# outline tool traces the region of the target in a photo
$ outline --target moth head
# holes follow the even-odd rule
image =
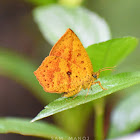
[[[96,72],[93,72],[92,77],[95,79],[93,80],[97,80],[99,78],[100,72],[100,71]]]
[[[94,72],[93,71],[92,77],[95,79],[93,80],[97,80],[99,78],[100,72],[108,70],[111,70],[115,67],[117,67],[115,66],[113,67],[107,67],[100,69],[98,70],[100,71]]]

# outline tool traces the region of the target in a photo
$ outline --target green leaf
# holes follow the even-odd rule
[[[32,4],[41,6],[42,5],[47,5],[55,3],[57,3],[58,0],[25,0],[28,2],[32,3]]]
[[[38,137],[49,138],[62,137],[66,139],[67,136],[68,138],[68,134],[63,131],[59,128],[53,125],[42,121],[40,122],[30,123],[30,119],[13,118],[9,118],[11,117],[7,118],[0,118],[0,132],[1,134],[10,133],[14,133],[23,135],[34,136]]]
[[[40,29],[45,39],[51,43],[53,45],[57,42],[60,37],[64,34],[67,28],[71,28],[78,36],[85,47],[86,47],[92,44],[104,41],[110,39],[110,32],[109,28],[107,24],[104,20],[94,13],[86,9],[81,7],[71,8],[65,7],[58,5],[52,5],[54,6],[42,7],[36,8],[33,13],[34,17],[34,18]]]
[[[114,138],[124,136],[132,132],[133,132],[140,127],[140,93],[138,88],[137,92],[136,90],[130,92],[132,93],[122,99],[117,105],[111,115],[111,122],[109,131],[108,138]]]
[[[89,95],[86,97],[87,90],[81,90],[76,98],[72,100],[73,96],[72,98],[60,98],[52,102],[43,109],[32,121],[32,122],[49,116],[62,111],[78,106],[78,105],[86,103],[94,100],[105,96],[117,91],[128,87],[136,84],[140,83],[140,72],[135,72],[131,73],[123,73],[112,76],[110,76],[104,77],[98,80],[102,83],[103,87],[109,89],[107,90],[102,90],[97,84],[92,86],[90,90],[89,91]],[[91,90],[92,88],[93,90],[93,91]],[[84,111],[83,112],[84,114]]]
[[[114,39],[104,42],[98,44],[94,44],[88,47],[86,50],[91,60],[93,67],[94,71],[97,71],[102,68],[107,67],[112,67],[117,65],[120,64],[121,61],[136,48],[137,43],[138,45],[138,40],[136,38],[132,37],[123,37],[125,38],[120,38]],[[111,71],[107,71],[103,73],[105,74],[104,75],[109,73]]]
[[[32,60],[27,59],[27,56],[23,56],[16,53],[8,50],[6,49],[0,48],[0,75],[3,75],[11,78],[16,81],[20,83],[31,91],[40,101],[45,103],[45,104],[50,101],[51,101],[51,94],[47,94],[39,84],[39,83],[33,73],[37,68],[37,66],[33,64],[34,63],[30,61]]]

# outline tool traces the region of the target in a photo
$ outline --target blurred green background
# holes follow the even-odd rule
[[[39,5],[51,4],[56,3],[65,5],[69,6],[81,5],[89,10],[93,11],[106,20],[110,28],[112,34],[112,38],[115,38],[127,36],[133,36],[139,38],[140,36],[140,0],[119,0],[115,1],[111,0],[84,0],[86,1],[75,0],[72,5],[69,4],[69,1],[57,0],[42,1],[42,3],[36,0],[11,0],[13,1],[7,0],[1,0],[0,3],[0,46],[26,56],[38,65],[39,65],[44,58],[48,55],[50,50],[52,46],[44,39],[37,26],[33,19],[32,10]],[[32,117],[33,118],[42,108],[43,110],[43,106],[30,92],[30,91],[23,87],[16,81],[14,81],[4,76],[0,76],[0,116]],[[136,71],[140,69],[140,44],[133,53],[127,57],[127,59],[118,67],[116,71],[121,72]],[[0,133],[0,139],[5,140],[9,139],[12,140],[20,139],[21,140],[29,140],[27,139],[34,140],[39,140],[39,138],[25,137],[20,135],[12,134],[5,135]],[[108,103],[109,108],[106,111],[106,119],[105,123],[108,124],[110,110],[116,99],[109,97],[111,99]],[[93,122],[93,118],[89,118],[89,127],[93,128],[90,124]],[[50,122],[54,122],[51,116],[45,120]],[[86,135],[92,136],[92,131],[90,132],[86,132]],[[108,125],[106,125],[106,130],[107,128]]]

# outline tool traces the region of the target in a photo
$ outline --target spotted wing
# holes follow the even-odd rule
[[[93,68],[91,62],[87,53],[81,42],[74,32],[70,29],[67,29],[66,33],[63,35],[53,47],[49,55],[52,56],[57,56],[61,57],[66,60],[71,62],[80,67],[85,71],[86,69],[87,73],[91,73],[90,74],[93,72]]]
[[[74,64],[69,61],[67,61],[64,59],[60,57],[54,56],[49,56],[45,58],[45,59],[40,66],[34,73],[37,78],[39,82],[42,86],[46,92],[55,93],[60,93],[65,92],[72,91],[75,89],[85,81],[87,80],[86,72],[81,69],[81,68]]]

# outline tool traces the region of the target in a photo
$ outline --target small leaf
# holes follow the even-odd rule
[[[47,122],[42,122],[30,123],[30,120],[28,119],[14,118],[10,118],[11,117],[7,118],[0,118],[0,132],[1,134],[10,133],[14,133],[24,135],[40,137],[46,138],[50,138],[61,137],[66,139],[67,136],[68,138],[68,134],[63,131],[59,128],[55,126],[54,126],[51,124],[45,123]]]
[[[103,87],[109,89],[107,90],[102,90],[97,84],[92,86],[93,91],[91,90],[89,90],[89,93],[87,97],[86,98],[87,90],[81,90],[77,97],[76,98],[72,100],[73,96],[72,98],[60,98],[52,102],[43,109],[32,121],[33,122],[35,121],[49,116],[62,111],[75,107],[81,104],[83,104],[91,101],[105,96],[117,91],[128,87],[134,85],[138,83],[140,83],[140,72],[135,72],[131,73],[123,73],[112,76],[110,76],[104,77],[98,80],[102,83]]]
[[[54,6],[42,7],[36,8],[33,13],[34,14],[34,18],[40,29],[45,39],[51,43],[53,45],[57,42],[60,37],[64,34],[67,28],[70,28],[77,34],[84,46],[85,47],[86,47],[92,44],[108,40],[109,38],[110,40],[110,31],[108,26],[104,19],[100,18],[99,16],[92,12],[87,10],[87,9],[81,7],[71,8],[65,7],[58,5],[52,5]]]
[[[121,100],[115,108],[113,112],[112,111],[111,120],[111,124],[110,126],[108,138],[114,138],[124,136],[132,132],[133,132],[140,127],[140,94],[139,89],[137,92],[133,91],[129,96],[127,96]]]
[[[94,71],[97,71],[102,68],[107,67],[112,67],[117,65],[129,54],[135,49],[138,43],[138,40],[136,38],[132,37],[126,37],[122,38],[114,39],[108,41],[97,44],[94,44],[88,47],[86,50],[87,51],[90,58],[91,59]],[[103,74],[107,74],[111,71],[107,71]]]

